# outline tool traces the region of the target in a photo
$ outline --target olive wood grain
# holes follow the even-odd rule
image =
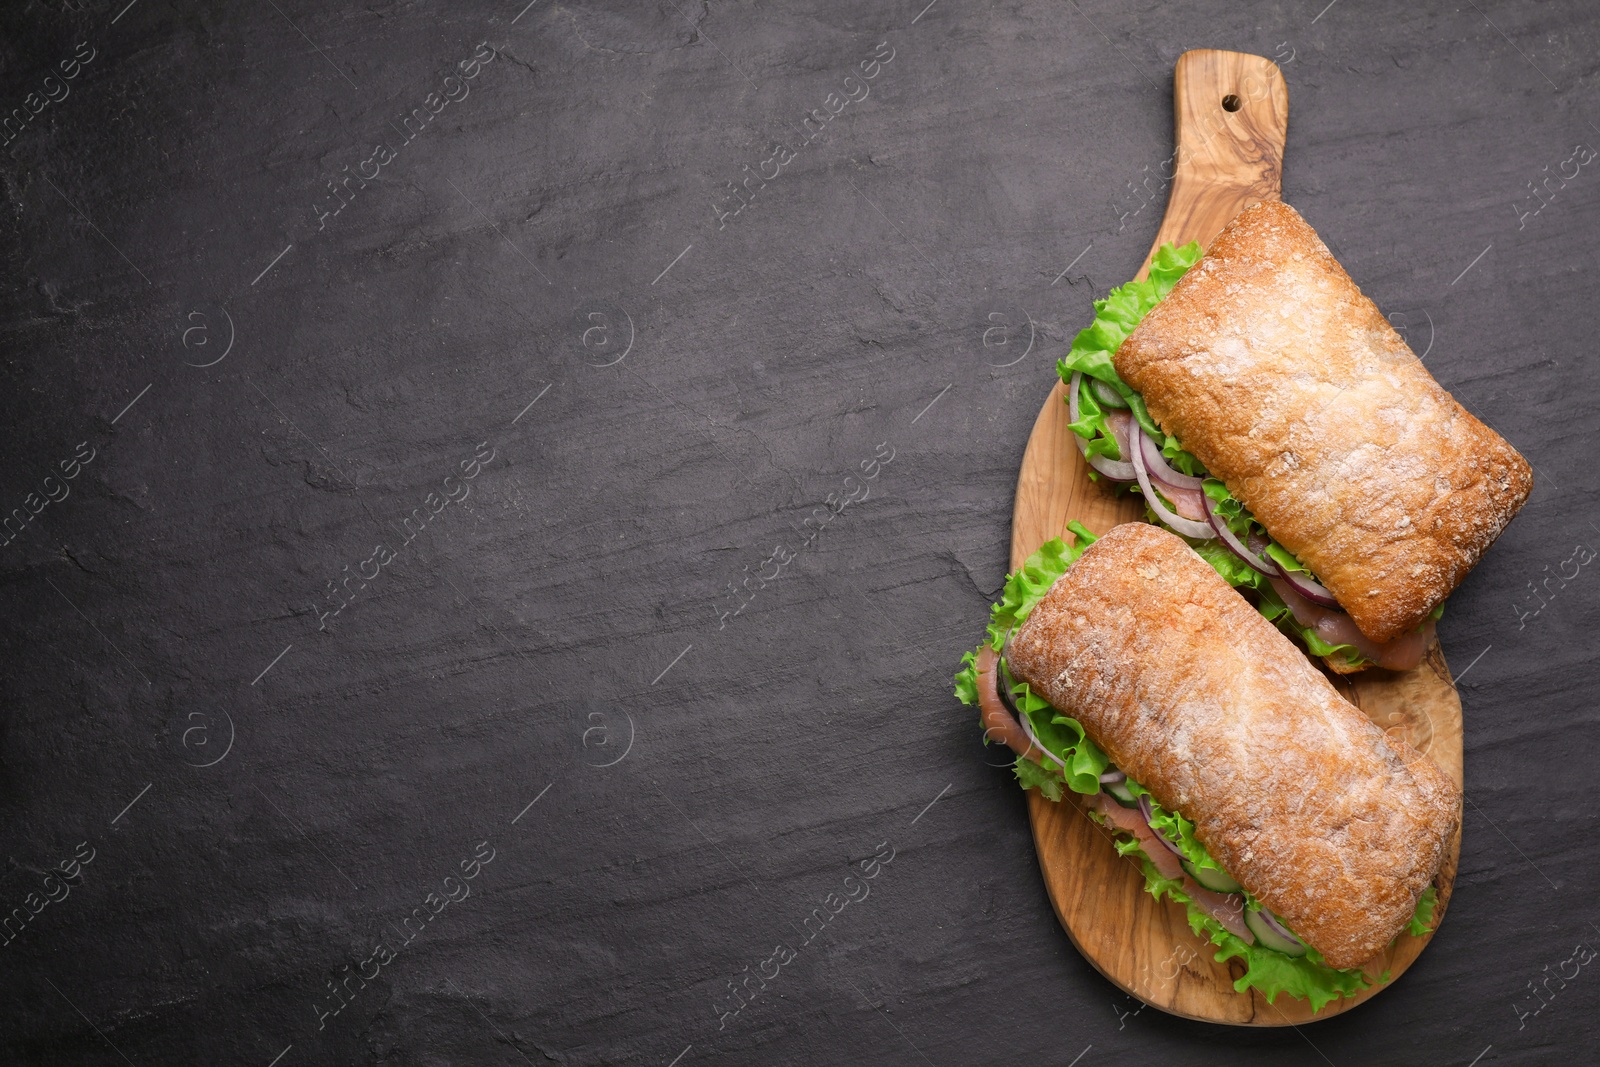
[[[1072,798],[1054,804],[1031,790],[1028,796],[1034,839],[1045,883],[1060,922],[1084,957],[1118,988],[1144,1002],[1185,1018],[1237,1025],[1297,1025],[1343,1012],[1388,986],[1375,984],[1356,997],[1336,1000],[1314,1016],[1306,1003],[1281,994],[1273,1005],[1257,992],[1236,993],[1232,982],[1245,971],[1241,962],[1214,963],[1215,948],[1189,931],[1182,906],[1157,902],[1143,890],[1143,877],[1134,861],[1117,857],[1105,830],[1092,823]],[[1275,64],[1259,56],[1199,49],[1180,55],[1174,71],[1175,163],[1168,206],[1150,253],[1167,241],[1208,243],[1238,211],[1262,199],[1278,199],[1288,111],[1287,88]],[[1137,497],[1115,495],[1104,483],[1092,483],[1070,430],[1062,383],[1056,380],[1036,421],[1019,472],[1013,519],[1011,561],[1014,569],[1045,540],[1066,534],[1066,524],[1075,518],[1097,533],[1143,516]],[[1460,785],[1462,781],[1462,722],[1460,701],[1437,643],[1419,667],[1403,674],[1374,669],[1334,679],[1334,685],[1384,729],[1401,731]],[[1389,970],[1393,984],[1431,939],[1402,934],[1394,945],[1366,968],[1375,977]],[[1439,919],[1443,919],[1459,858],[1459,830],[1439,876]]]

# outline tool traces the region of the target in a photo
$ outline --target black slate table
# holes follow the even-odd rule
[[[29,1064],[1195,1064],[1533,1064],[1584,1061],[1600,1033],[1594,818],[1595,482],[1600,11],[1586,4],[1060,3],[386,3],[39,0],[0,14],[4,86],[3,689],[0,693],[1,1060]],[[1451,602],[1440,629],[1465,703],[1468,800],[1460,879],[1445,927],[1402,982],[1348,1016],[1284,1031],[1223,1029],[1138,1010],[1073,951],[1042,893],[1020,792],[948,687],[1004,575],[1014,474],[1056,359],[1104,292],[1136,271],[1163,209],[1174,59],[1197,46],[1257,52],[1281,64],[1292,99],[1284,189],[1444,384],[1535,463],[1535,497]]]

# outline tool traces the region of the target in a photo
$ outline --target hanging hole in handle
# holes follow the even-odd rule
[[[1224,96],[1221,103],[1224,110],[1230,112],[1236,112],[1241,108],[1242,104],[1240,97],[1235,94],[1229,94]]]

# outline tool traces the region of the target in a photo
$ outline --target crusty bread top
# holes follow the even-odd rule
[[[1113,356],[1118,374],[1143,395],[1152,416],[1221,480],[1277,541],[1309,567],[1367,637],[1383,643],[1415,628],[1447,597],[1520,508],[1532,488],[1530,466],[1506,441],[1463,409],[1436,381],[1292,206],[1265,200],[1240,212],[1215,239],[1204,257],[1142,321]]]
[[[1404,740],[1388,735],[1340,695],[1303,655],[1179,538],[1147,523],[1120,524],[1094,543],[1042,599],[1012,637],[1007,664],[1040,695],[1082,724],[1087,735],[1164,806],[1193,821],[1196,835],[1220,865],[1337,968],[1357,966],[1379,952],[1404,928],[1421,893],[1436,875],[1457,823],[1461,795],[1448,776]]]

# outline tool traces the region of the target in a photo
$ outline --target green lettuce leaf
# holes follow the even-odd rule
[[[1108,757],[1087,737],[1078,721],[1060,714],[1046,700],[1032,693],[1027,683],[1015,681],[1001,663],[1002,677],[1017,708],[1025,715],[1039,743],[1065,765],[1065,772],[1053,762],[1048,769],[1019,757],[1015,772],[1024,788],[1038,788],[1051,800],[1060,800],[1063,785],[1079,793],[1099,792],[1099,777],[1109,765]],[[1008,576],[999,602],[992,606],[985,642],[998,652],[1012,628],[1023,621],[1053,584],[1097,537],[1080,523],[1072,521],[1067,528],[1075,537],[1071,546],[1058,538],[1045,543],[1015,572]],[[966,652],[954,680],[954,695],[966,705],[978,704],[976,664],[977,650]]]
[[[976,669],[976,651],[968,651],[962,657],[961,662],[963,666],[954,677],[954,696],[964,704],[971,706],[978,704]]]
[[[1058,361],[1057,368],[1062,381],[1069,385],[1074,372],[1080,371],[1113,387],[1124,399],[1143,429],[1164,442],[1162,452],[1174,468],[1193,475],[1203,470],[1196,459],[1180,447],[1174,437],[1166,436],[1149,414],[1141,395],[1121,380],[1112,363],[1112,355],[1150,309],[1162,300],[1187,270],[1200,260],[1203,253],[1197,241],[1180,247],[1165,243],[1154,255],[1146,280],[1129,282],[1110,291],[1105,298],[1094,301],[1095,317],[1091,325],[1077,334],[1066,357]],[[1071,424],[1074,431],[1089,441],[1088,454],[1123,460],[1105,418],[1107,410],[1086,386],[1080,393],[1079,421]]]
[[[1164,895],[1181,903],[1188,904],[1189,898],[1182,891],[1182,879],[1165,879],[1142,850],[1135,839],[1120,836],[1114,839],[1113,843],[1119,855],[1125,857],[1132,856],[1137,860],[1146,880],[1146,890],[1159,902]]]
[[[1000,650],[1009,631],[1024,619],[1054,583],[1098,537],[1078,522],[1068,523],[1068,529],[1074,536],[1074,544],[1068,545],[1058,537],[1046,542],[1028,558],[1018,570],[1007,577],[999,602],[992,605],[986,640],[996,651]],[[975,670],[970,698],[963,701],[969,704],[976,703]]]
[[[1283,570],[1310,575],[1308,569],[1294,556],[1276,542],[1272,542],[1267,545],[1265,550],[1268,557],[1280,566]]]
[[[1415,936],[1421,936],[1430,932],[1434,928],[1435,912],[1438,901],[1436,887],[1430,884],[1420,896],[1412,917],[1407,925],[1407,932]]]
[[[1043,796],[1052,801],[1059,801],[1063,799],[1063,777],[1056,771],[1019,755],[1016,759],[1014,770],[1015,776],[1024,789],[1038,788]]]
[[[1191,906],[1188,917],[1192,929],[1207,936],[1219,949],[1214,958],[1220,963],[1233,958],[1243,959],[1247,972],[1233,983],[1239,993],[1254,987],[1271,1003],[1280,992],[1308,1001],[1314,1013],[1338,997],[1354,995],[1372,983],[1361,969],[1340,970],[1329,967],[1315,949],[1308,947],[1305,956],[1293,957],[1256,945],[1251,945],[1226,930],[1215,920]]]
[[[1030,692],[1026,683],[1012,686],[1012,695],[1019,709],[1024,711],[1035,734],[1041,744],[1065,763],[1065,770],[1061,775],[1068,787],[1077,793],[1090,794],[1100,792],[1099,777],[1110,765],[1109,759],[1086,735],[1077,720],[1061,714],[1046,701]]]
[[[1189,542],[1194,551],[1209,564],[1232,586],[1250,588],[1259,591],[1263,588],[1271,590],[1270,582],[1242,560],[1218,538],[1213,540]]]

